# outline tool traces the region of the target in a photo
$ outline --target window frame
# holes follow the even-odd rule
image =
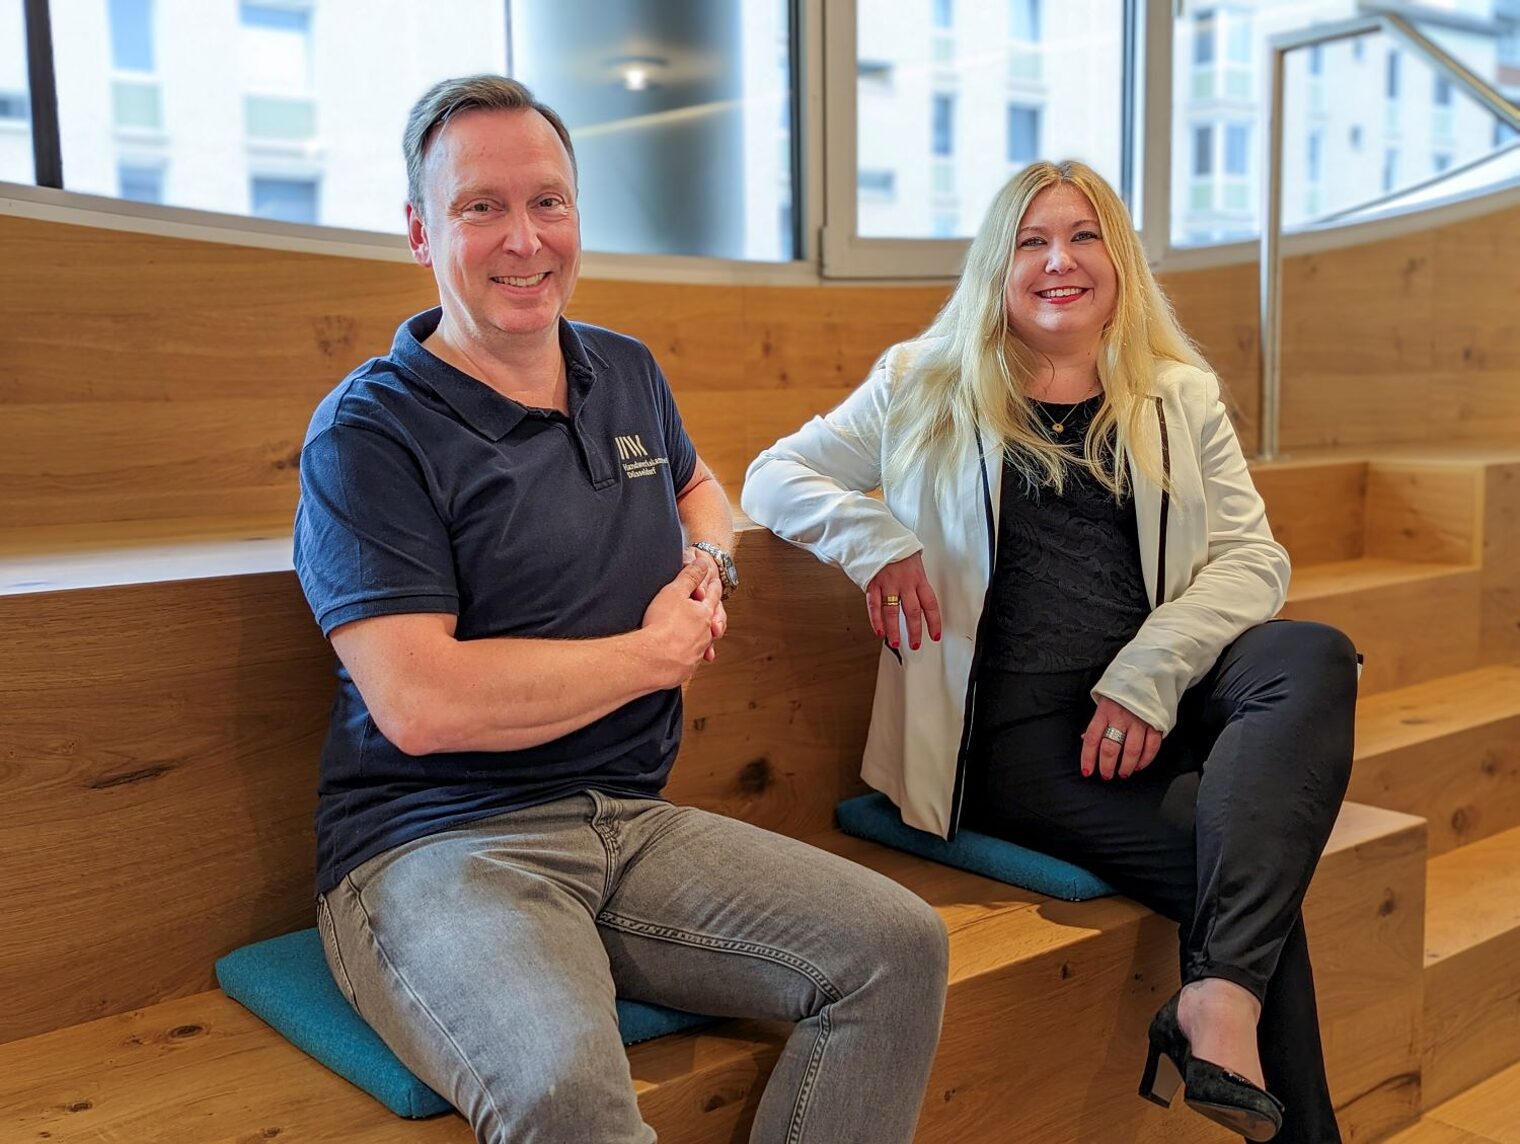
[[[824,279],[901,279],[948,278],[958,274],[970,239],[861,237],[858,231],[857,181],[858,177],[857,66],[858,0],[803,0],[821,8],[823,73],[826,96],[823,109],[824,167],[818,269]],[[1161,93],[1171,90],[1171,14],[1168,5],[1140,0],[1122,0],[1126,26],[1121,108],[1121,145],[1126,173],[1120,191],[1151,225],[1140,229],[1142,244],[1153,261],[1166,251],[1166,225],[1154,225],[1165,216],[1170,155],[1169,97],[1144,102],[1144,86]],[[1160,43],[1162,50],[1146,53],[1146,43]],[[1004,102],[1005,133],[1007,109],[1016,99]],[[1148,141],[1142,152],[1137,143],[1142,137]]]

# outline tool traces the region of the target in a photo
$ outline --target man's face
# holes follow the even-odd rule
[[[512,338],[535,338],[555,329],[579,277],[580,237],[572,165],[563,144],[546,118],[531,110],[500,111],[476,109],[454,116],[433,138],[424,167],[424,213],[407,206],[409,241],[415,261],[433,269],[446,319],[466,339],[484,347]]]

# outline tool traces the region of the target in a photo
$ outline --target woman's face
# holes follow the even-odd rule
[[[1068,183],[1056,183],[1037,194],[1030,203],[1018,228],[1005,300],[1010,326],[1018,337],[1038,353],[1096,352],[1104,325],[1113,315],[1117,299],[1117,276],[1094,208],[1082,192]]]

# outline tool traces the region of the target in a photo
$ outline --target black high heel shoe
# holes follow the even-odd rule
[[[1280,1101],[1250,1081],[1211,1062],[1192,1057],[1189,1040],[1180,1027],[1177,1017],[1179,994],[1175,994],[1155,1015],[1149,1029],[1149,1051],[1138,1094],[1163,1107],[1169,1107],[1178,1087],[1185,1082],[1185,1103],[1197,1112],[1255,1142],[1272,1140],[1282,1128],[1284,1109]]]

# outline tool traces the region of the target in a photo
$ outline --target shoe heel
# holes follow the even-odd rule
[[[1152,1041],[1139,1089],[1139,1095],[1164,1108],[1168,1108],[1182,1082],[1182,1077],[1173,1059]]]

